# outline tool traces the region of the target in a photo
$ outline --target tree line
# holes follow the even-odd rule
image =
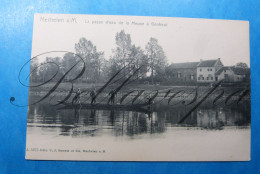
[[[112,50],[112,55],[107,59],[105,59],[103,51],[99,51],[95,45],[84,37],[80,38],[78,43],[75,43],[75,53],[67,53],[61,57],[46,57],[41,63],[37,57],[31,61],[31,69],[30,80],[33,82],[45,82],[49,80],[57,81],[75,64],[79,61],[78,55],[82,58],[85,64],[85,70],[82,76],[76,81],[84,83],[86,82],[91,83],[103,83],[105,82],[123,68],[120,74],[114,80],[124,80],[129,77],[132,71],[138,69],[133,76],[135,83],[149,83],[153,84],[158,83],[163,83],[170,84],[174,83],[171,78],[172,74],[172,70],[170,66],[168,66],[166,55],[163,49],[156,38],[151,37],[146,44],[144,49],[132,43],[131,36],[123,30],[115,34],[115,46]],[[82,64],[80,64],[73,68],[70,73],[66,75],[65,81],[72,79],[82,70]],[[239,62],[234,66],[244,68],[248,68],[247,63]]]
[[[75,54],[67,52],[63,57],[47,57],[41,63],[37,57],[31,61],[31,76],[30,80],[33,82],[43,82],[51,79],[55,81],[59,80],[64,74],[67,71],[78,61],[77,55],[83,59],[85,63],[85,71],[82,76],[77,80],[80,82],[101,83],[106,81],[121,69],[123,69],[118,78],[125,79],[128,77],[131,70],[139,69],[134,76],[135,82],[140,82],[149,81],[153,84],[159,80],[165,73],[165,68],[167,65],[167,59],[163,49],[156,38],[151,37],[144,49],[132,43],[131,36],[122,30],[115,35],[115,48],[112,49],[112,54],[109,59],[105,59],[103,51],[99,51],[95,45],[89,40],[83,37],[75,45]],[[82,69],[82,65],[79,64],[78,66],[74,67],[66,77],[67,80],[71,79]],[[55,78],[51,78],[55,75]]]

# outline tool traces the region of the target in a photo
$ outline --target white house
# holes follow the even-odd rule
[[[220,80],[224,79],[224,81],[231,82],[241,82],[246,81],[247,75],[250,71],[250,69],[248,68],[244,68],[232,66],[226,66],[224,67],[223,67],[216,72],[216,76],[218,80]]]
[[[223,63],[221,61],[219,57],[218,59],[212,60],[200,60],[199,64],[197,66],[197,82],[213,82],[218,80],[218,79],[215,74],[217,71],[223,67]]]

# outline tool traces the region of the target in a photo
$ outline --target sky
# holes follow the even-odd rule
[[[200,58],[204,60],[221,58],[221,60],[225,66],[230,66],[234,65],[238,62],[246,62],[250,67],[249,32],[249,25],[248,21],[220,20],[162,17],[147,17],[125,16],[80,15],[62,14],[36,14],[34,18],[34,25],[32,51],[32,57],[45,52],[54,51],[66,51],[75,52],[75,45],[82,36],[93,42],[92,43],[97,46],[97,51],[104,51],[106,60],[112,55],[112,49],[116,47],[115,40],[116,33],[122,30],[131,35],[132,43],[144,49],[146,45],[151,37],[158,39],[158,43],[162,46],[169,63],[194,62],[200,61]],[[57,56],[53,54],[47,56]]]

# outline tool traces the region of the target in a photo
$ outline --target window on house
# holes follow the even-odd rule
[[[210,71],[212,71],[212,68],[210,68]]]
[[[213,77],[211,77],[211,80],[213,80]]]
[[[207,80],[209,80],[209,77],[207,77]]]
[[[181,78],[181,73],[177,73],[177,78]]]
[[[203,69],[200,69],[200,73],[202,70]]]
[[[227,79],[228,78],[228,74],[224,74],[224,78]]]
[[[203,75],[199,75],[198,80],[204,80],[204,79]]]

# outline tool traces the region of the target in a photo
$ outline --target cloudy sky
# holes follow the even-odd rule
[[[222,62],[227,66],[236,64],[238,62],[246,62],[250,67],[249,54],[249,23],[245,21],[219,20],[200,19],[149,17],[117,16],[72,15],[43,14],[35,14],[34,25],[32,51],[32,57],[44,52],[53,51],[66,51],[75,52],[74,47],[81,37],[85,37],[87,40],[91,40],[94,45],[96,45],[98,50],[105,52],[105,58],[109,58],[112,53],[112,49],[115,48],[115,34],[123,30],[131,35],[132,43],[144,49],[147,43],[151,37],[158,39],[159,43],[165,51],[169,63],[192,62],[201,60],[221,58]],[[167,25],[165,26],[151,26],[152,23]],[[74,18],[78,23],[73,22]],[[53,22],[55,21],[63,21],[61,22]]]

